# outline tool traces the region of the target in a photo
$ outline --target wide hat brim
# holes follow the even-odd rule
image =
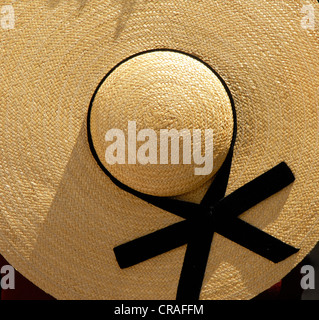
[[[319,39],[317,30],[305,30],[301,24],[302,15],[300,1],[203,1],[199,2],[169,1],[38,1],[14,3],[16,20],[14,29],[0,31],[2,76],[0,82],[1,98],[0,127],[0,252],[18,271],[43,290],[59,299],[175,299],[186,247],[185,245],[126,269],[119,268],[113,249],[119,245],[183,220],[150,204],[117,187],[98,166],[89,148],[87,136],[87,112],[93,93],[103,77],[118,63],[137,53],[162,48],[182,51],[195,56],[214,68],[222,77],[231,91],[236,107],[238,129],[227,193],[231,193],[281,162],[285,161],[295,176],[294,183],[245,212],[239,218],[298,249],[297,253],[279,263],[274,263],[218,234],[214,235],[200,299],[250,299],[277,282],[308,254],[319,239],[318,211],[319,169],[318,124],[318,103],[319,63],[317,58]],[[176,198],[198,203],[209,186],[210,181],[200,188]]]

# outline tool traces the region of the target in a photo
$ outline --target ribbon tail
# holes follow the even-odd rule
[[[275,263],[282,261],[294,254],[298,252],[299,250],[264,232],[242,220],[238,218],[234,219],[231,219],[224,223],[216,223],[216,227],[215,231],[225,237],[232,241]]]
[[[118,246],[113,249],[120,268],[127,268],[174,249],[186,244],[190,238],[192,224],[189,220],[185,220],[180,222],[139,238]]]
[[[209,256],[211,245],[213,238],[213,230],[202,230],[202,233],[196,233],[194,237],[189,241],[185,255],[183,265],[181,272],[179,283],[177,291],[176,300],[198,300],[200,296],[201,289],[204,278],[205,272],[206,267]]]
[[[220,201],[216,205],[216,210],[220,209],[223,212],[227,213],[227,217],[236,217],[261,202],[285,188],[295,180],[294,175],[286,163],[282,162],[276,166],[235,191]]]

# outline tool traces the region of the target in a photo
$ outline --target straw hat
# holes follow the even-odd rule
[[[307,255],[319,239],[318,209],[319,171],[318,127],[319,39],[317,29],[305,29],[301,22],[305,15],[299,1],[233,1],[44,1],[36,0],[31,2],[19,1],[14,2],[15,25],[13,29],[0,30],[2,75],[0,81],[1,95],[0,130],[0,252],[15,268],[36,285],[58,299],[250,299],[277,282]],[[129,121],[135,121],[136,133],[148,127],[158,135],[161,129],[212,130],[213,149],[213,169],[207,174],[196,175],[193,170],[200,167],[193,159],[191,163],[110,164],[106,159],[108,130],[121,129],[127,142]],[[193,142],[192,147],[204,152],[204,145]],[[317,10],[317,0],[307,1]],[[137,141],[136,150],[144,143]],[[159,144],[151,152],[160,151]]]

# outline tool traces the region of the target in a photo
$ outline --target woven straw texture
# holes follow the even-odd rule
[[[240,218],[300,250],[297,254],[276,265],[219,235],[214,236],[200,299],[250,299],[278,281],[303,259],[319,239],[318,211],[319,169],[318,124],[319,43],[318,30],[304,30],[301,25],[301,1],[282,0],[184,1],[167,0],[53,1],[34,0],[14,2],[16,22],[13,30],[0,30],[2,76],[0,80],[0,252],[16,269],[42,289],[58,299],[175,299],[186,245],[122,271],[118,266],[113,251],[116,246],[177,222],[180,218],[144,202],[115,186],[98,166],[89,149],[86,127],[87,112],[93,94],[101,80],[113,67],[134,54],[159,48],[178,50],[196,56],[216,70],[226,82],[234,98],[238,120],[238,130],[227,195],[282,161],[288,164],[297,179],[293,184],[244,213]],[[211,181],[206,181],[203,185],[186,194],[178,195],[178,199],[199,202]],[[317,8],[317,1],[307,1]]]

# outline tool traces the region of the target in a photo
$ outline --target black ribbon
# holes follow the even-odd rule
[[[288,166],[283,162],[227,196],[216,202],[210,202],[205,196],[201,204],[197,204],[174,200],[161,206],[186,219],[185,220],[114,248],[115,254],[120,267],[125,268],[132,266],[183,245],[188,244],[177,292],[177,299],[198,299],[200,294],[213,235],[216,232],[227,238],[275,263],[282,261],[299,250],[279,240],[238,218],[240,214],[281,190],[294,181],[294,177]]]

